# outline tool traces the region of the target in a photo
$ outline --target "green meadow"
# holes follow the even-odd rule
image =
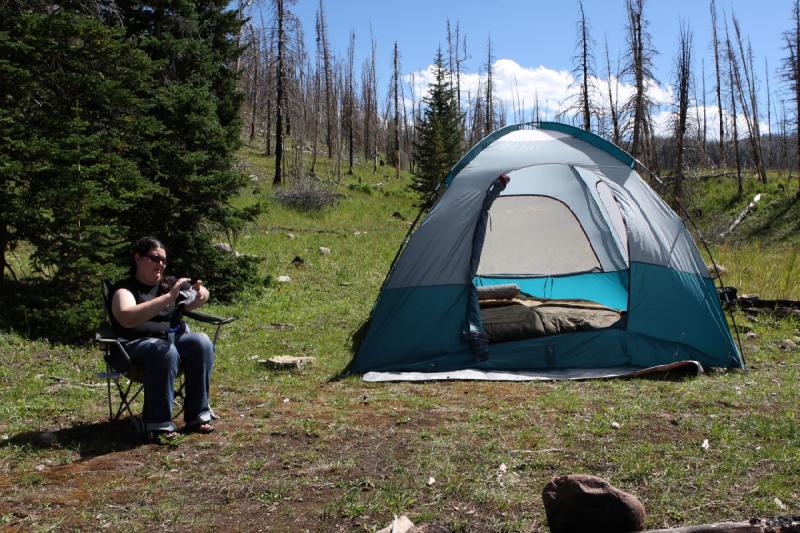
[[[239,205],[262,204],[262,214],[232,240],[235,250],[260,257],[264,283],[245,289],[235,305],[209,305],[211,313],[238,318],[220,335],[212,390],[214,408],[221,418],[213,435],[187,435],[170,447],[141,443],[128,419],[109,424],[100,351],[89,342],[81,346],[55,345],[25,336],[25,325],[0,333],[0,527],[12,530],[154,530],[376,531],[403,513],[416,522],[434,522],[453,531],[547,531],[540,491],[554,475],[596,474],[640,498],[647,510],[649,529],[800,513],[800,351],[780,349],[780,342],[800,335],[799,319],[763,313],[735,315],[749,371],[712,372],[688,379],[518,383],[450,382],[368,384],[355,377],[335,379],[350,360],[350,337],[369,314],[392,259],[417,212],[407,173],[397,180],[392,168],[360,166],[337,181],[323,159],[310,186],[338,194],[336,205],[309,212],[288,207],[274,200],[271,182],[273,162],[251,147],[240,152],[243,170],[251,179],[236,201]],[[800,299],[800,265],[796,247],[800,216],[796,179],[775,175],[765,187],[748,178],[743,199],[736,199],[733,179],[690,181],[688,207],[717,259],[727,270],[724,282],[761,297]],[[260,361],[276,355],[312,356],[315,364],[293,371],[268,370]],[[752,215],[722,244],[717,237],[757,192],[765,193]]]

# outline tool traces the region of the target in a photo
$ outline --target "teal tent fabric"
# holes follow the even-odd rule
[[[516,284],[522,292],[534,296],[549,299],[580,299],[593,301],[617,310],[626,311],[628,307],[628,287],[629,271],[624,271],[583,273],[564,276],[553,276],[530,278],[508,278],[476,276],[474,282],[476,286],[485,286],[507,284]]]

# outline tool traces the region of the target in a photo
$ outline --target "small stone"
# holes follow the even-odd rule
[[[10,438],[11,437],[7,434],[3,434],[5,435],[0,436],[0,440],[5,441],[9,440]]]
[[[284,404],[286,404],[290,402],[290,399],[288,398],[284,398],[283,401]]]
[[[431,486],[435,484],[436,481],[434,477],[430,476],[427,481],[427,486]]]
[[[278,283],[287,283],[291,282],[291,278],[289,276],[283,275],[281,275],[276,277],[276,279]]]
[[[704,439],[701,445],[701,448],[704,450],[708,450],[710,447],[709,441],[708,439]]]
[[[797,344],[791,340],[789,339],[785,339],[779,343],[779,348],[784,351],[793,351],[797,349]]]
[[[611,423],[611,428],[616,429],[620,429],[621,426],[620,425],[618,422],[615,421]]]
[[[286,235],[290,241],[296,239],[296,235],[295,235],[291,233],[287,233]]]
[[[756,333],[752,331],[750,331],[745,334],[746,341],[747,340],[753,340],[758,339],[759,335]]]
[[[717,271],[721,277],[728,273],[727,268],[720,264],[717,264],[715,269],[714,264],[706,264],[709,275],[713,278],[717,278]]]
[[[794,336],[792,339],[796,344],[800,344],[800,336]]]
[[[330,248],[322,246],[320,246],[319,249],[319,253],[324,256],[326,256],[330,254],[331,252]]]
[[[233,248],[230,244],[226,243],[219,242],[212,245],[218,251],[222,253],[234,253],[234,249]]]
[[[394,520],[385,528],[378,531],[378,533],[407,533],[414,525],[407,516],[404,515],[400,517],[395,516]]]
[[[361,233],[360,231],[354,231],[353,234],[354,236],[358,236],[362,234]]]
[[[773,500],[776,505],[781,511],[785,511],[787,508],[787,507],[779,498],[775,497],[774,500]]]
[[[299,369],[311,364],[315,361],[315,357],[305,357],[287,356],[276,356],[263,361],[263,364],[269,368],[281,370],[294,369]]]
[[[40,464],[36,466],[35,469],[38,472],[42,472],[46,469],[45,465],[41,464]]]

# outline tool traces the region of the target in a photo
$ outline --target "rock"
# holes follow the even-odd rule
[[[605,532],[624,532],[639,531],[643,529],[646,516],[644,506],[636,497],[620,490],[601,478],[589,475],[567,475],[553,478],[545,487],[542,493],[548,524],[552,533],[562,533],[582,531]]]
[[[800,336],[794,336],[792,339],[796,344],[799,343],[800,343]]]
[[[414,525],[407,516],[404,515],[399,518],[395,516],[394,520],[385,528],[378,531],[378,533],[406,533],[415,526]]]
[[[213,246],[217,251],[224,253],[234,253],[235,251],[231,245],[227,243],[220,242],[213,244]]]
[[[708,439],[704,439],[701,445],[701,448],[704,450],[708,450],[710,447],[709,441]]]
[[[295,235],[291,233],[287,233],[286,236],[287,236],[289,240],[293,240],[297,238],[296,237]]]
[[[797,344],[791,340],[789,339],[785,339],[779,343],[779,348],[784,351],[793,351],[797,349]]]
[[[722,276],[726,275],[728,272],[727,268],[720,264],[717,264],[715,270],[714,264],[706,264],[707,270],[712,279],[717,277],[717,271],[721,277]]]
[[[755,340],[759,338],[758,334],[752,331],[750,331],[745,334],[746,341],[747,340]]]
[[[299,369],[314,363],[315,357],[276,356],[269,359],[258,361],[270,368],[282,370],[293,369]]]
[[[276,277],[276,279],[278,283],[287,283],[291,282],[291,278],[289,276],[283,275],[281,275]]]
[[[295,256],[293,260],[291,262],[295,267],[299,267],[303,265],[304,265],[304,260],[303,258],[299,256]]]
[[[354,236],[358,236],[361,235],[361,231],[354,231],[353,234]]]
[[[320,246],[319,249],[319,253],[324,256],[326,256],[330,254],[331,252],[330,248],[322,246]]]
[[[621,426],[620,425],[618,422],[615,421],[611,423],[611,428],[616,429],[620,429]]]
[[[431,486],[435,484],[436,481],[434,477],[430,476],[426,482],[427,486]]]

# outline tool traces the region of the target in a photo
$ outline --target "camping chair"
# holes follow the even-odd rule
[[[144,433],[144,425],[140,417],[133,413],[131,403],[143,392],[143,369],[133,364],[129,355],[125,349],[126,342],[115,335],[111,322],[111,313],[112,283],[105,278],[101,283],[101,289],[105,319],[98,328],[95,339],[104,352],[105,372],[98,373],[96,377],[106,380],[109,415],[109,421],[119,420],[123,413],[127,412],[138,433]],[[184,317],[216,327],[212,343],[216,347],[222,325],[235,321],[233,317],[222,318],[195,311],[183,312]],[[184,400],[184,387],[182,369],[179,373],[174,399],[179,408],[174,414],[173,419],[182,413]],[[112,397],[112,381],[119,399],[118,405],[115,407]],[[212,417],[217,418],[212,412]]]

